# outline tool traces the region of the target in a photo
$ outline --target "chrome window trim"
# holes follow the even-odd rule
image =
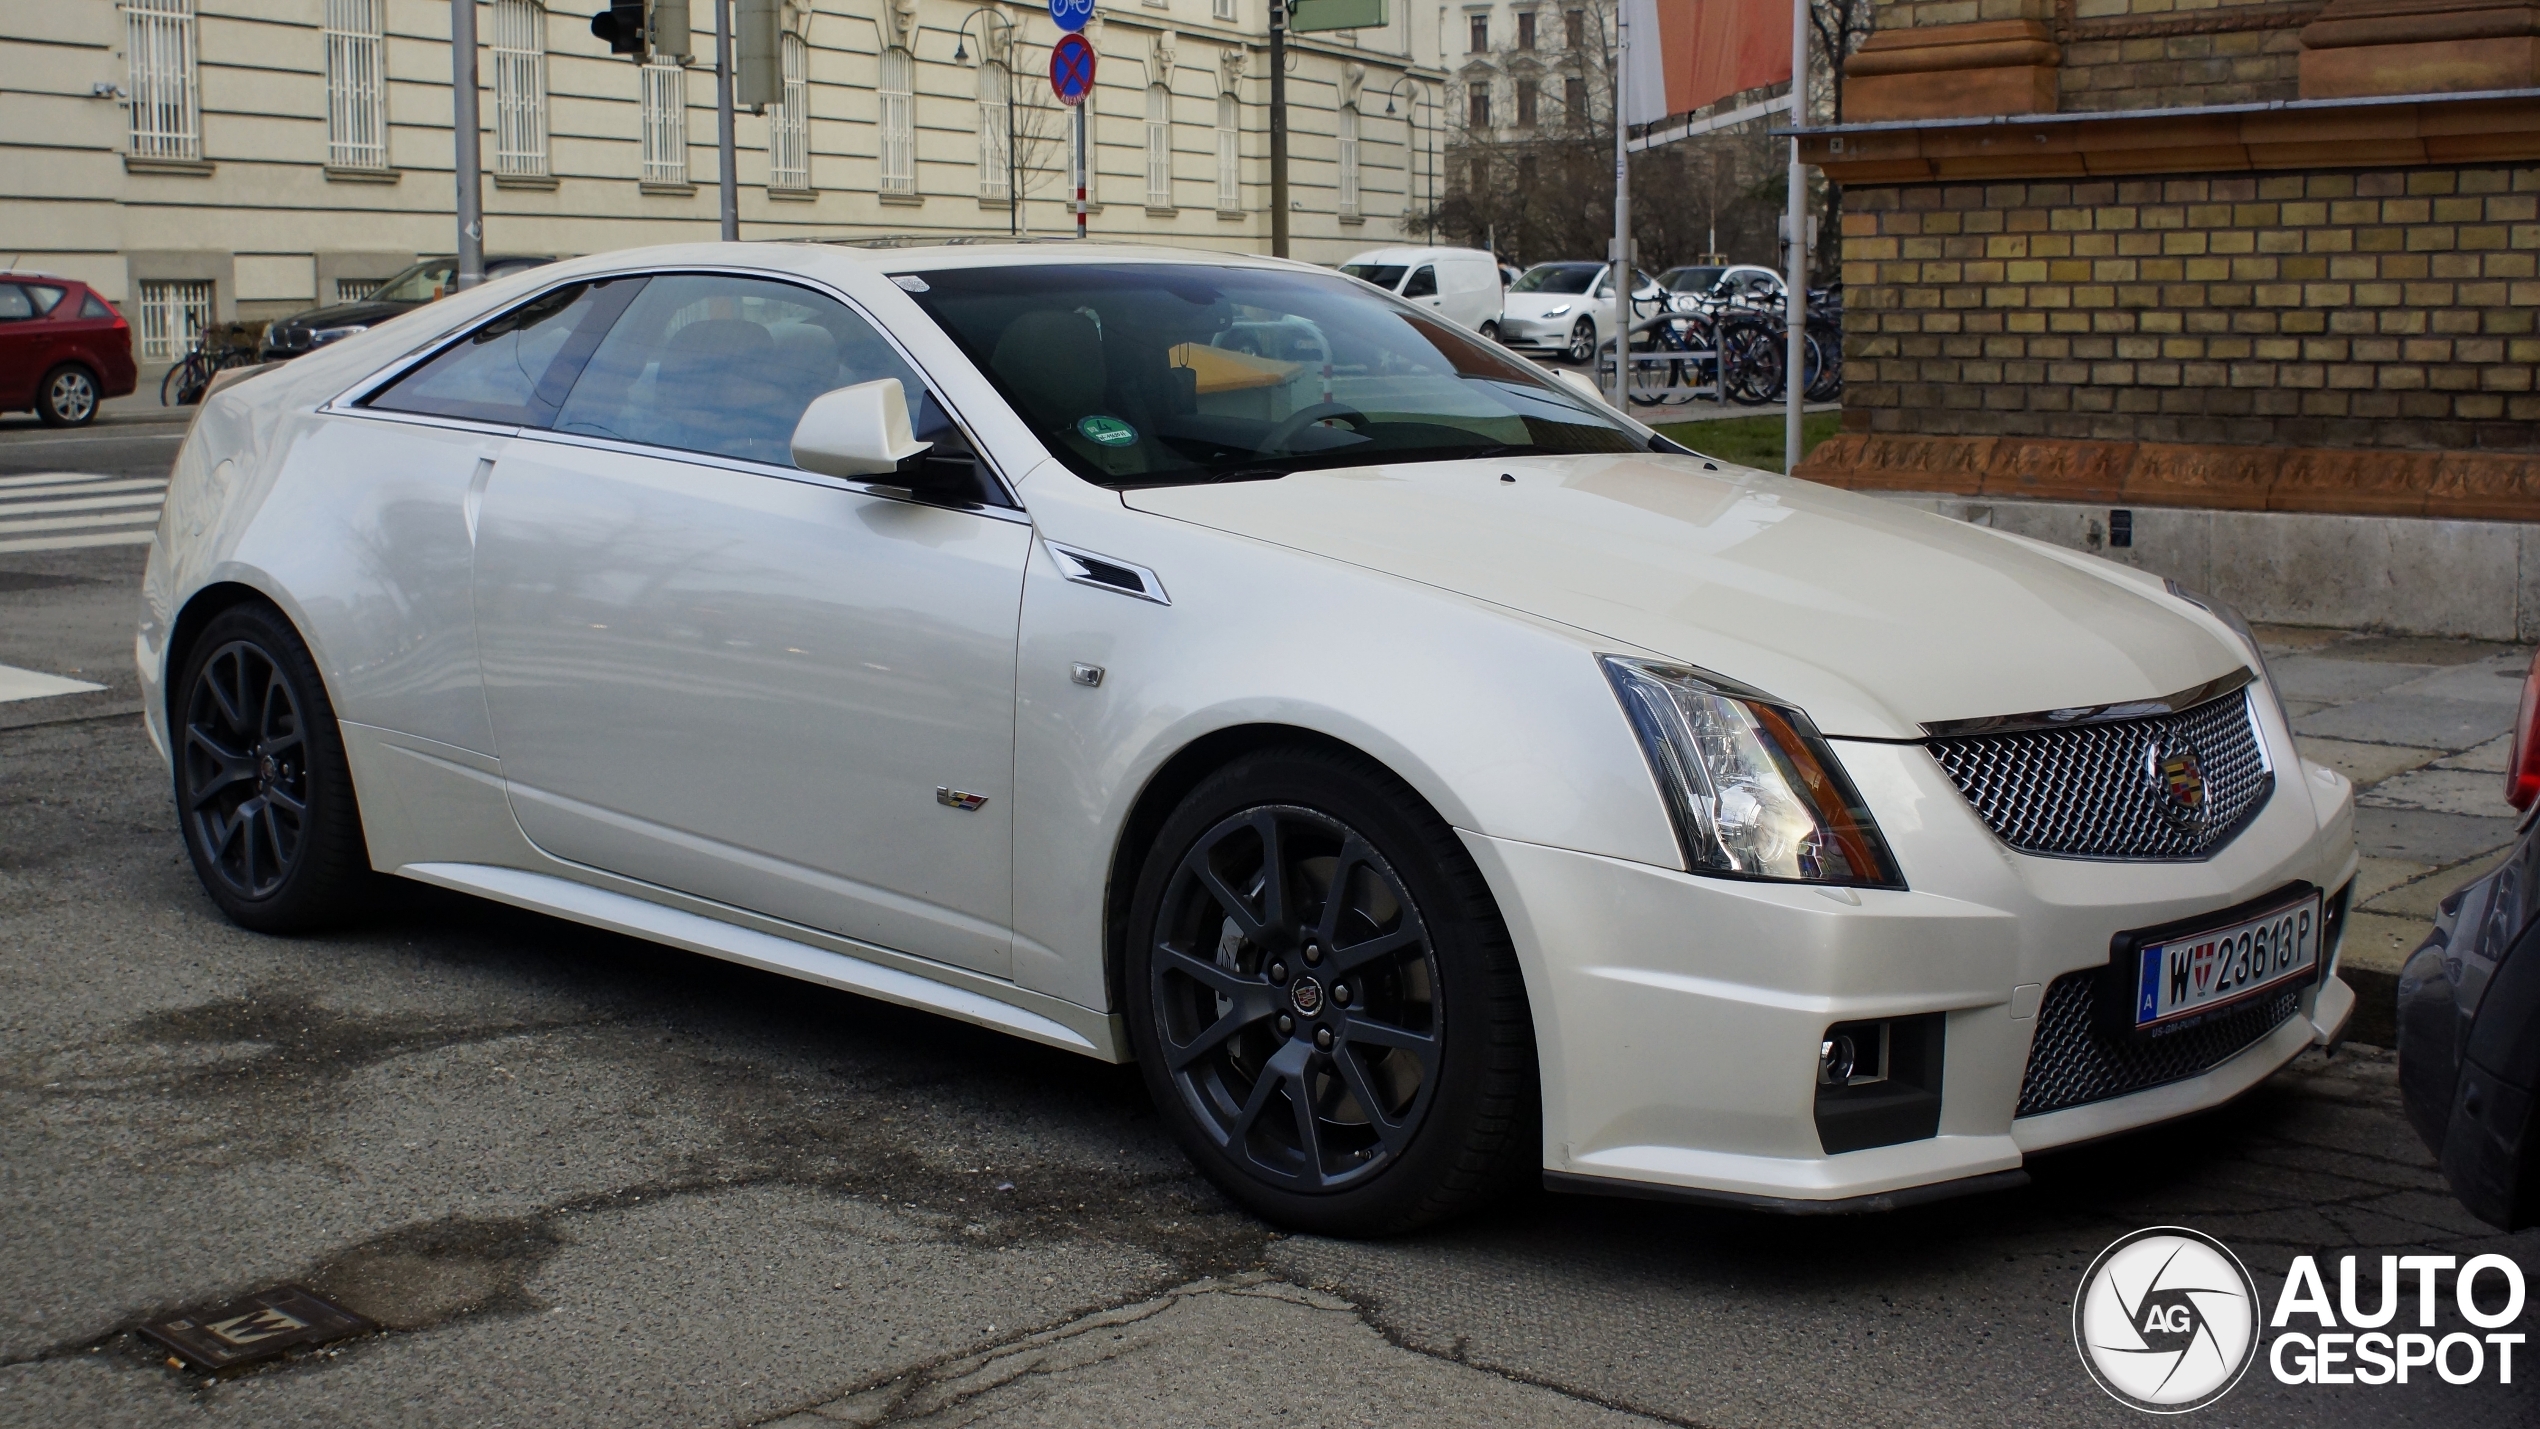
[[[844,492],[1029,525],[1030,517],[1018,508],[985,504],[935,502],[918,499],[907,487],[839,478],[802,469],[717,454],[578,433],[557,432],[550,429],[523,428],[514,430],[513,440],[527,443],[560,445],[714,468],[740,474],[794,482]]]
[[[1925,739],[1943,739],[2052,730],[2181,713],[2254,683],[2256,675],[2244,666],[2224,676],[2167,696],[2151,699],[2005,715],[1922,723]]]
[[[664,268],[627,267],[574,274],[541,287],[512,303],[417,345],[319,406],[320,413],[367,416],[377,420],[420,420],[432,425],[453,424],[468,430],[498,430],[522,437],[551,434],[546,429],[479,423],[418,413],[382,412],[357,405],[429,361],[485,323],[562,287],[617,278],[698,275],[734,276],[803,287],[835,300],[867,324],[927,385],[1006,498],[1005,507],[1020,513],[1023,507],[1016,486],[1004,475],[1004,466],[977,439],[974,428],[936,378],[889,327],[847,293],[822,280],[787,271],[723,264],[686,263]],[[625,449],[647,453],[672,453],[679,460],[713,455],[627,442]],[[813,476],[796,468],[774,468],[762,463],[743,463],[740,468],[763,474]],[[906,499],[905,488],[886,488],[869,494]]]

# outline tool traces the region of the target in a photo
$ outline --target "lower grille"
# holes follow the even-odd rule
[[[2105,974],[2099,969],[2085,969],[2056,978],[2045,994],[2015,1116],[2026,1117],[2110,1099],[2201,1074],[2257,1042],[2298,1012],[2298,987],[2264,997],[2251,1004],[2157,1038],[2141,1039],[2104,1033],[2097,1013]]]

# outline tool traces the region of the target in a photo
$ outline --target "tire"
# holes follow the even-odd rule
[[[1565,354],[1568,360],[1576,365],[1590,362],[1595,356],[1598,348],[1593,321],[1583,317],[1574,325]]]
[[[210,380],[211,370],[207,359],[197,352],[182,359],[163,376],[160,392],[162,406],[192,405],[200,401]]]
[[[1193,1161],[1226,1193],[1272,1223],[1314,1233],[1356,1237],[1396,1233],[1468,1210],[1538,1165],[1538,1085],[1527,1000],[1506,930],[1480,874],[1447,824],[1398,779],[1362,757],[1315,748],[1273,748],[1246,755],[1204,780],[1165,821],[1140,874],[1131,907],[1126,996],[1131,1042],[1158,1110]],[[1345,890],[1338,909],[1323,894],[1337,878]],[[1261,876],[1274,851],[1282,879]]]
[[[341,920],[374,885],[348,767],[334,713],[307,648],[277,611],[251,603],[215,615],[190,647],[170,700],[170,740],[175,752],[174,788],[181,830],[196,872],[215,903],[233,922],[258,932],[283,933],[311,930]]]
[[[1499,326],[1497,321],[1486,321],[1479,328],[1479,334],[1484,340],[1492,342],[1499,342]]]
[[[37,390],[37,411],[40,419],[46,426],[71,427],[86,425],[95,418],[101,397],[101,390],[96,374],[82,364],[64,363],[45,375]]]

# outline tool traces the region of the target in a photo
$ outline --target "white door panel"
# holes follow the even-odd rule
[[[1014,644],[1029,528],[1014,521],[862,494],[833,485],[661,455],[523,437],[494,472],[480,516],[475,605],[494,738],[524,831],[553,855],[874,943],[1002,976],[1009,973]],[[938,802],[939,786],[987,798],[970,812]]]

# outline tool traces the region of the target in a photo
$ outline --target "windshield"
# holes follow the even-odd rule
[[[456,268],[454,260],[440,259],[421,262],[388,279],[369,295],[367,301],[419,304],[437,300],[451,287]]]
[[[1693,266],[1674,269],[1663,275],[1662,281],[1670,290],[1686,292],[1708,292],[1726,270],[1719,267]]]
[[[1382,264],[1346,264],[1339,269],[1342,273],[1391,291],[1398,289],[1402,279],[1407,270],[1407,265]]]
[[[1622,421],[1552,384],[1539,370],[1441,318],[1331,274],[1189,264],[1108,264],[998,267],[927,272],[913,298],[957,343],[1050,449],[1083,477],[1110,485],[1162,485],[1271,477],[1306,468],[1533,453],[1615,453],[1648,449]]]
[[[1508,288],[1511,293],[1526,293],[1580,294],[1585,292],[1604,269],[1601,264],[1546,264],[1530,269]]]

